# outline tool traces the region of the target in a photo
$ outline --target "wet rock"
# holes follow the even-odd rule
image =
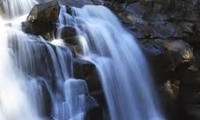
[[[74,72],[75,72],[74,74],[75,78],[79,79],[83,79],[86,80],[90,92],[94,91],[98,91],[101,90],[101,86],[97,70],[94,64],[88,61],[79,59],[75,59],[73,64],[74,68]]]
[[[34,6],[27,18],[26,22],[23,22],[22,24],[22,28],[24,32],[36,35],[40,35],[44,37],[45,39],[50,40],[51,40],[53,36],[53,32],[55,29],[58,18],[60,8],[57,2],[55,1],[51,1],[51,2],[40,4]]]
[[[70,26],[65,26],[67,27],[63,27],[61,31],[61,37],[66,43],[73,44],[78,44],[76,38],[77,40],[76,36],[77,38],[77,33],[75,28]]]
[[[89,120],[102,120],[104,116],[106,103],[105,104],[105,99],[101,85],[97,70],[94,64],[88,61],[80,59],[75,59],[73,64],[74,68],[74,77],[78,79],[82,79],[86,80],[88,87],[90,95],[97,101],[98,104],[99,105],[94,108],[88,111],[86,117]]]

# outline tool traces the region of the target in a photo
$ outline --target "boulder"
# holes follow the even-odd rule
[[[72,45],[78,45],[78,39],[77,35],[76,28],[70,26],[66,26],[62,28],[61,33],[61,37],[60,35],[61,39],[63,39],[65,43]]]
[[[141,43],[142,49],[147,57],[147,58],[149,61],[152,69],[152,73],[153,73],[155,77],[154,77],[157,84],[162,84],[167,80],[170,78],[170,72],[174,70],[175,69],[175,65],[171,55],[168,50],[161,45],[159,41],[161,40],[143,40]]]
[[[153,72],[157,82],[162,83],[171,78],[172,76],[171,72],[180,72],[179,69],[182,70],[184,70],[181,68],[187,69],[192,63],[194,61],[193,50],[190,45],[185,42],[181,40],[175,40],[177,41],[169,40],[161,40],[159,39],[153,40],[148,39],[146,40],[141,41],[142,48],[144,52],[147,56],[150,61],[151,65],[153,69]]]
[[[196,104],[190,104],[186,105],[188,115],[188,119],[191,120],[199,120],[200,118],[200,113],[199,115],[200,111],[200,105]]]
[[[54,1],[51,1],[51,2],[39,4],[33,7],[33,8],[27,18],[26,22],[23,22],[22,24],[22,28],[24,32],[36,35],[40,35],[44,37],[45,39],[50,40],[52,39],[53,35],[53,31],[54,31],[56,27],[56,23],[58,19],[60,8],[58,2]]]
[[[193,51],[192,47],[187,43],[181,40],[170,40],[168,41],[162,41],[162,46],[166,48],[172,55],[175,63],[176,65],[177,66],[181,64],[181,63],[185,63],[192,62],[194,60]]]
[[[76,28],[70,26],[66,26],[62,28],[61,33],[61,38],[65,39],[66,38],[72,37],[76,37],[77,33],[76,32]]]
[[[74,73],[74,77],[78,79],[82,79],[86,80],[87,85],[89,90],[89,94],[97,101],[98,104],[99,105],[94,108],[88,111],[86,115],[87,119],[96,120],[101,120],[103,119],[105,115],[104,115],[106,107],[105,97],[104,96],[100,80],[98,74],[98,72],[94,64],[88,61],[82,59],[78,59],[78,58],[73,61]]]
[[[88,61],[80,59],[75,59],[73,63],[74,71],[74,77],[78,79],[82,79],[86,80],[90,92],[93,91],[97,91],[101,90],[101,86],[97,70],[94,64]]]

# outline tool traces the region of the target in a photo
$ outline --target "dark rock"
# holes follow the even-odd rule
[[[112,0],[110,1],[115,2],[119,4],[124,4],[122,3],[130,4],[140,1],[138,0]]]
[[[87,120],[103,120],[103,108],[101,107],[96,107],[88,111],[86,116]]]
[[[86,80],[90,92],[94,91],[98,91],[101,90],[101,86],[97,70],[94,64],[88,61],[79,59],[75,59],[73,64],[74,68],[74,77],[78,79],[82,79]]]
[[[34,6],[27,18],[27,21],[22,23],[22,28],[24,32],[29,33],[36,35],[40,35],[44,37],[46,39],[51,40],[53,35],[53,30],[54,32],[56,25],[56,21],[57,23],[60,8],[57,2],[55,1],[51,1],[51,2],[40,4]]]
[[[200,113],[199,115],[200,111],[200,105],[198,104],[189,104],[185,105],[187,109],[188,117],[189,115],[189,120],[200,120]]]
[[[155,77],[156,83],[160,84],[163,83],[170,78],[170,72],[174,70],[175,69],[175,65],[171,55],[170,55],[169,51],[162,46],[159,42],[152,40],[146,40],[142,41],[142,48],[144,52],[148,58],[150,63],[151,63],[151,67],[153,71]]]
[[[164,82],[172,77],[170,72],[174,72],[180,70],[177,68],[184,66],[186,70],[189,67],[194,60],[193,51],[190,45],[185,42],[181,40],[172,41],[170,40],[158,40],[160,39],[155,40],[151,40],[147,39],[149,40],[144,40],[140,43],[142,43],[142,47],[144,51],[144,52],[148,57],[152,66],[154,75],[157,81],[161,83]]]
[[[71,15],[72,15],[72,10],[70,6],[66,6],[66,12]]]
[[[71,46],[75,46],[79,47],[79,38],[77,37],[70,37],[68,38],[63,38],[64,42],[67,44]]]
[[[181,86],[181,90],[180,93],[181,99],[184,104],[200,104],[200,90],[199,85],[196,85],[192,84],[194,85],[184,84]],[[191,80],[192,82],[192,79]]]
[[[177,120],[179,119],[184,120],[188,120],[187,118],[187,114],[186,109],[184,106],[184,100],[187,101],[196,101],[200,100],[193,97],[196,96],[197,98],[197,94],[192,91],[190,92],[185,92],[190,90],[184,89],[183,85],[184,81],[190,81],[188,80],[183,80],[183,78],[194,78],[190,76],[185,77],[184,74],[186,75],[185,71],[189,68],[194,61],[193,49],[192,49],[190,45],[185,42],[181,40],[169,40],[151,39],[147,39],[142,41],[141,40],[143,50],[144,52],[147,56],[151,65],[152,70],[154,78],[156,81],[158,87],[159,85],[161,89],[162,90],[158,91],[161,97],[162,103],[163,104],[167,119],[173,120]],[[184,98],[190,98],[193,100],[187,100]],[[185,96],[180,96],[183,94]]]
[[[180,120],[178,119],[184,120],[188,120],[186,119],[181,119],[184,118],[184,117],[185,116],[181,115],[182,111],[180,108],[179,94],[180,90],[180,81],[177,81],[167,80],[162,87],[161,92],[161,96],[162,104],[163,104],[166,115],[167,118],[165,119],[174,120]]]
[[[83,79],[86,80],[88,87],[90,95],[99,103],[99,105],[92,109],[87,112],[87,116],[86,116],[88,120],[103,120],[103,118],[105,110],[106,105],[105,100],[105,98],[102,89],[100,81],[98,74],[98,72],[95,66],[95,65],[88,61],[79,59],[75,59],[73,64],[74,68],[74,77],[79,79]]]
[[[64,39],[73,38],[77,36],[76,28],[69,26],[65,26],[67,27],[63,27],[61,31],[61,38]]]
[[[172,55],[175,63],[176,65],[177,66],[181,64],[181,63],[185,63],[192,62],[194,60],[193,51],[192,47],[187,43],[181,40],[175,40],[177,41],[172,40],[170,41],[163,41],[162,44]]]
[[[59,3],[62,4],[72,6],[79,7],[83,7],[85,5],[89,5],[93,4],[97,1],[99,0],[83,0],[79,1],[75,0],[74,1],[70,0],[60,0]]]

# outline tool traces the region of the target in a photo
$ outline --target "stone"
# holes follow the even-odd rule
[[[64,39],[72,38],[77,36],[76,28],[70,26],[66,26],[62,28],[61,33],[61,38]]]
[[[94,64],[88,61],[76,58],[73,62],[74,72],[74,77],[77,79],[84,79],[86,82],[89,90],[89,94],[97,101],[98,104],[99,105],[94,108],[88,111],[86,115],[87,120],[88,119],[94,120],[101,120],[105,117],[104,116],[106,104],[104,95],[101,84],[98,74],[98,72]]]
[[[185,70],[191,65],[194,60],[193,50],[190,45],[185,42],[181,40],[162,40],[158,39],[154,40],[147,39],[142,41],[141,42],[142,48],[144,52],[147,56],[150,62],[153,69],[153,73],[155,74],[156,81],[164,82],[169,79],[170,79],[171,75],[170,76],[171,72],[177,72],[177,74],[183,72],[180,70]]]
[[[155,79],[154,79],[157,84],[162,84],[167,80],[170,78],[170,72],[175,70],[175,66],[176,67],[172,57],[169,51],[159,43],[160,40],[150,40],[149,39],[141,41],[141,46],[143,51],[147,57],[151,66],[153,75]]]
[[[161,43],[172,55],[174,59],[174,61],[176,65],[177,66],[181,64],[181,63],[185,63],[192,62],[194,59],[193,50],[191,46],[187,43],[181,40],[171,40],[167,41],[162,41],[162,43]]]
[[[200,111],[200,105],[196,104],[187,104],[186,107],[189,119],[190,120],[199,120],[200,118],[200,113],[199,115]]]
[[[98,91],[101,90],[101,85],[100,80],[98,74],[98,72],[94,64],[88,61],[80,59],[75,59],[73,63],[74,71],[74,77],[78,79],[82,79],[86,80],[90,92],[94,91]]]
[[[60,8],[58,2],[54,1],[51,1],[51,2],[39,4],[33,7],[33,8],[27,18],[26,22],[23,22],[22,24],[22,28],[24,32],[36,35],[40,35],[44,37],[44,38],[48,40],[52,40],[53,38],[53,31],[55,31],[56,25],[56,23],[58,19]]]

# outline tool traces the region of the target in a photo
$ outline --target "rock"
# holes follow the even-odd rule
[[[187,93],[188,89],[184,89],[183,85],[183,78],[193,78],[190,76],[185,77],[184,74],[187,75],[185,72],[190,66],[194,61],[194,59],[193,50],[189,44],[181,40],[172,40],[150,39],[146,39],[141,41],[141,44],[144,52],[147,56],[148,59],[151,64],[151,68],[155,81],[155,82],[160,89],[162,91],[158,91],[161,97],[162,103],[164,107],[164,109],[166,113],[167,119],[174,120],[180,119],[183,120],[188,120],[187,117],[187,113],[183,103],[184,99],[188,98],[192,98],[194,101],[194,97],[191,96],[194,95],[198,95],[191,92]],[[183,94],[186,96],[179,97]]]
[[[181,64],[181,63],[185,63],[192,62],[194,60],[193,51],[192,47],[187,43],[181,40],[171,40],[167,41],[162,41],[162,45],[172,54],[174,61],[176,65],[177,66]]]
[[[199,85],[193,85],[195,84],[191,85],[183,83],[181,87],[180,96],[183,103],[184,104],[200,104],[200,92]],[[192,79],[191,80],[192,82]]]
[[[103,112],[103,108],[101,107],[96,107],[88,111],[87,115],[86,113],[86,118],[89,120],[103,120],[104,117]]]
[[[200,105],[196,104],[190,104],[186,105],[186,106],[189,119],[190,120],[200,120],[200,113],[199,115],[200,111]]]
[[[174,83],[172,83],[172,82],[168,80],[168,81],[165,82],[163,88],[164,93],[165,91],[166,96],[169,96],[166,98],[173,100],[173,99],[177,99],[179,94],[179,88],[180,90],[179,86],[180,82],[178,81],[177,81]]]
[[[66,26],[62,28],[61,33],[61,38],[64,39],[73,38],[77,36],[76,28],[70,26]]]
[[[82,79],[86,80],[88,87],[90,96],[91,95],[97,101],[99,105],[96,107],[88,111],[88,113],[86,115],[87,118],[93,120],[102,120],[104,117],[105,110],[106,104],[105,99],[101,85],[100,80],[98,74],[98,72],[95,66],[95,65],[88,61],[80,59],[75,59],[73,64],[74,70],[74,77],[78,79]]]
[[[88,4],[90,5],[94,3],[92,2],[97,0],[80,0],[82,1],[76,0],[60,0],[60,2],[59,0],[60,4],[69,5],[69,6],[82,7],[85,5],[89,5]]]
[[[101,86],[97,70],[94,64],[88,61],[79,59],[75,59],[73,63],[74,69],[74,77],[78,79],[82,79],[86,80],[90,92],[95,91],[103,90],[101,88]]]
[[[161,45],[159,41],[161,40],[151,40],[147,39],[149,40],[144,40],[141,42],[142,48],[147,57],[147,58],[151,64],[150,63],[152,69],[152,73],[153,73],[155,77],[154,77],[157,84],[162,84],[167,80],[170,78],[170,72],[174,70],[176,66],[175,65],[172,57],[168,50]]]
[[[56,30],[60,32],[56,32],[59,33],[55,36],[58,38],[64,39],[63,40],[64,42],[70,46],[78,46],[79,44],[78,40],[79,42],[79,40],[76,30],[77,29],[71,26],[65,26]]]
[[[56,22],[58,17],[60,8],[58,2],[56,1],[51,1],[51,2],[39,4],[34,6],[27,18],[27,21],[33,21],[31,22],[38,21],[45,21]]]
[[[36,35],[40,35],[44,37],[45,39],[50,40],[51,40],[53,36],[53,32],[55,29],[58,18],[60,8],[57,2],[55,1],[51,1],[51,2],[40,4],[34,6],[27,18],[26,22],[23,22],[22,24],[22,28],[24,32]]]
[[[163,104],[166,115],[167,118],[165,119],[173,120],[177,120],[181,119],[182,120],[186,120],[181,118],[184,118],[182,114],[181,116],[182,110],[179,108],[181,107],[179,103],[180,103],[179,99],[180,85],[180,81],[174,80],[167,80],[162,87],[160,95],[161,95],[162,104]]]
[[[138,0],[112,0],[110,1],[115,2],[119,4],[123,4],[124,3],[129,4],[134,3],[140,1]]]
[[[171,72],[180,72],[179,69],[182,70],[186,70],[192,63],[194,61],[193,50],[190,45],[185,42],[181,40],[175,40],[177,41],[169,40],[159,40],[161,39],[153,40],[148,39],[146,40],[141,41],[142,47],[144,52],[148,57],[152,66],[154,75],[156,79],[159,83],[162,83],[171,78],[172,76]]]

